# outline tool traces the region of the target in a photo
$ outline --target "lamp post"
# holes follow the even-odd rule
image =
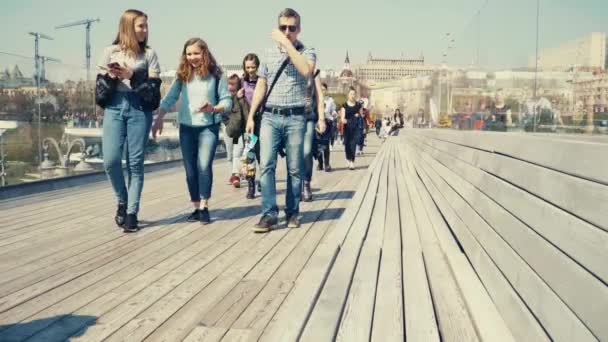
[[[537,0],[537,5],[536,26],[536,47],[535,68],[535,72],[534,91],[534,95],[533,95],[536,101],[537,94],[538,74],[539,52],[539,29],[540,7],[540,0]]]
[[[39,39],[53,40],[53,38],[47,35],[37,32],[29,32],[30,35],[34,36],[35,40],[35,53],[34,60],[35,58],[36,86],[36,94],[38,102],[38,163],[40,164],[42,161],[42,152],[41,129],[41,96],[40,92],[41,78],[41,59],[39,53]]]
[[[6,175],[5,168],[5,161],[4,148],[3,134],[5,131],[4,129],[0,129],[0,186],[4,187],[6,184],[6,180],[5,180],[7,173]]]

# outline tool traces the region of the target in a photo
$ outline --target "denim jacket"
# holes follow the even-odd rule
[[[196,126],[200,127],[218,124],[222,121],[222,113],[207,113],[197,112],[197,108],[199,108],[207,101],[214,106],[217,105],[215,93],[216,85],[215,87],[216,79],[211,74],[203,78],[196,77],[191,81],[187,83],[182,82],[179,78],[176,78],[170,87],[169,90],[160,103],[160,108],[167,110],[174,105],[181,97],[181,105],[178,112],[178,123],[189,126]],[[232,97],[228,90],[226,77],[223,74],[219,79],[218,93],[219,103],[224,106],[224,113],[230,113],[232,106]]]

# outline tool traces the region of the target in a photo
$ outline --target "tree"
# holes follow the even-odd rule
[[[83,81],[79,81],[74,90],[69,96],[68,101],[69,110],[75,112],[87,112],[92,113],[94,110],[94,89],[92,89]]]
[[[6,111],[10,101],[9,95],[4,92],[4,89],[0,88],[0,111]]]

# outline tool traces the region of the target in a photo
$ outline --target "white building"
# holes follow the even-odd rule
[[[438,66],[428,65],[425,64],[424,56],[414,59],[398,58],[400,59],[389,59],[373,58],[370,54],[366,63],[355,68],[355,77],[361,81],[371,85],[374,83],[401,79],[406,77],[431,75],[434,71],[438,70]]]
[[[567,70],[574,67],[586,69],[591,69],[604,70],[607,66],[607,38],[606,33],[600,32],[595,32],[587,35],[576,40],[564,43],[557,47],[544,49],[539,52],[539,69],[544,70]],[[535,68],[535,57],[531,55],[529,65],[531,68]]]

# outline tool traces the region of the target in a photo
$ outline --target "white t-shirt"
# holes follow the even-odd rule
[[[149,48],[146,48],[145,52],[136,56],[131,56],[117,45],[112,45],[105,48],[99,61],[98,66],[98,73],[106,73],[107,65],[115,62],[128,67],[133,71],[140,69],[144,69],[147,67],[149,74],[160,74],[160,67],[157,55],[155,51]],[[124,80],[117,86],[117,91],[121,91],[125,92],[131,91],[130,80]]]

